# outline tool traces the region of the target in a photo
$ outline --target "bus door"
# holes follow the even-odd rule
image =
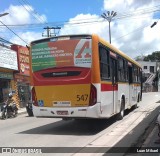
[[[111,58],[111,72],[112,76],[111,74],[112,78],[112,84],[113,98],[113,113],[116,113],[117,107],[118,92],[118,84],[117,80],[118,82],[117,77],[117,60],[113,58]]]
[[[136,98],[137,88],[135,87],[133,81],[134,83],[133,76],[133,66],[129,66],[129,102],[130,106],[134,105],[136,102]]]

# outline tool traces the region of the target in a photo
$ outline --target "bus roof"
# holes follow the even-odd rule
[[[53,40],[51,39],[58,38],[67,39],[67,37],[70,38],[80,38],[78,39],[83,38],[92,38],[92,35],[90,34],[76,34],[78,35],[75,34],[73,35],[63,35],[57,36],[46,38],[41,39],[37,40],[31,42],[30,44],[35,44],[41,42],[48,42]]]
[[[53,41],[51,40],[55,38],[59,39],[57,38],[62,38],[66,39],[67,37],[72,38],[90,38],[94,37],[98,39],[98,41],[105,45],[106,46],[110,49],[114,51],[117,55],[118,54],[129,61],[130,62],[136,65],[140,68],[141,68],[141,65],[133,59],[126,55],[126,54],[115,47],[108,42],[103,39],[96,34],[74,34],[72,35],[66,35],[56,36],[48,38],[41,39],[37,40],[31,42],[31,45],[34,44],[41,42],[46,42]]]
[[[113,50],[113,51],[121,56],[126,59],[130,62],[136,65],[140,68],[141,68],[141,65],[133,59],[127,55],[123,52],[118,49],[103,39],[97,35],[93,34],[93,36],[98,37],[98,39],[102,44],[106,45],[109,49]]]

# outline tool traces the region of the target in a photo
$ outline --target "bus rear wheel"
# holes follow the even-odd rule
[[[120,111],[117,115],[117,120],[122,120],[124,116],[125,107],[125,103],[123,98],[121,101],[121,106]]]

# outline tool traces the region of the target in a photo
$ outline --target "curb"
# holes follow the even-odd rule
[[[26,114],[27,113],[26,109],[19,109],[18,111],[18,115]]]

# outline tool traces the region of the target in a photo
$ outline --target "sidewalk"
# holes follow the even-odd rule
[[[144,142],[142,146],[143,147],[156,147],[160,148],[160,137],[158,135],[158,126],[154,126],[152,130]]]
[[[137,148],[137,153],[135,150],[135,153],[129,154],[126,153],[125,156],[152,156],[150,155],[155,156],[160,156],[160,137],[158,135],[158,126],[156,124],[156,120],[153,120],[152,124],[151,124],[149,129],[147,130],[146,131],[139,141],[138,145],[136,146],[140,148]]]
[[[24,108],[19,108],[18,111],[19,116],[20,114],[24,114],[27,113],[25,106]]]
[[[158,153],[160,153],[160,137],[158,136],[159,130],[158,129],[158,125],[156,123],[157,120],[154,120],[150,128],[150,130],[148,130],[148,134],[144,140],[144,141],[141,147],[144,148],[148,148],[148,147],[152,149],[152,148],[156,150],[158,147]]]

